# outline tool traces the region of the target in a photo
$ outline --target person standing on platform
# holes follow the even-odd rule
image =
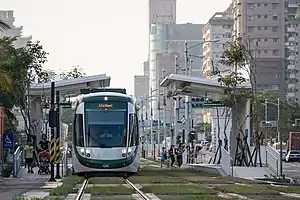
[[[32,143],[33,142],[29,140],[27,144],[24,149],[25,155],[25,161],[28,168],[28,173],[34,173],[33,171],[33,167],[34,151],[34,147]]]
[[[48,135],[44,134],[42,135],[42,139],[39,143],[40,147],[42,150],[42,151],[46,151],[44,150],[48,151],[49,149],[49,141],[47,140],[47,136]]]

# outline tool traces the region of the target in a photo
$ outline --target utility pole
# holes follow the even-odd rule
[[[166,139],[166,100],[165,87],[163,87],[163,119],[164,123],[163,121],[164,138],[164,146],[167,151],[168,149]],[[165,74],[165,70],[163,70],[163,77],[164,79],[166,75]]]
[[[265,99],[265,104],[264,102],[265,106],[265,122],[269,121],[268,120],[268,112],[267,108],[268,104],[267,99]],[[267,165],[267,133],[265,133],[265,149],[266,163]]]
[[[161,109],[160,100],[160,86],[158,86],[158,90],[156,91],[157,93],[157,106],[158,116],[157,114],[158,120],[157,135],[158,151],[159,153],[160,151],[160,113]],[[155,155],[155,152],[154,153]]]
[[[278,98],[277,101],[278,112],[277,115],[278,113],[277,125],[277,129],[280,145],[280,160],[279,158],[280,164],[280,177],[284,176],[283,175],[283,163],[281,158],[282,156],[283,140],[282,135],[280,131],[280,98]]]
[[[60,95],[59,91],[56,91],[56,106],[57,104],[56,111],[56,154],[56,177],[54,178],[58,179],[61,179],[60,172],[60,153],[61,155],[60,148],[60,116]]]
[[[174,122],[175,120],[174,127],[174,134],[172,139],[171,137],[171,145],[172,145],[176,144],[176,140],[178,131],[178,122],[177,122],[179,119],[179,107],[180,105],[179,100],[179,96],[180,95],[176,94],[176,99],[174,105]],[[177,74],[178,70],[177,71],[178,65],[178,58],[176,55],[175,60],[175,74]]]
[[[51,134],[50,145],[50,149],[51,157],[50,155],[51,171],[51,175],[49,181],[52,182],[56,181],[54,177],[54,170],[55,152],[55,132],[56,122],[55,103],[55,82],[51,82],[51,95],[50,104],[49,121],[50,122],[49,124],[51,128]]]
[[[190,132],[190,126],[191,122],[190,117],[190,96],[187,95],[185,98],[185,109],[186,125],[185,123],[186,128],[185,129],[187,134],[191,133]],[[186,76],[190,76],[190,70],[188,64],[189,66],[188,46],[188,44],[186,40],[185,42],[185,74]],[[187,137],[183,137],[186,139],[183,141],[182,142],[186,144],[187,142]]]
[[[149,147],[149,142],[147,133],[148,131],[148,119],[149,121],[148,112],[148,105],[149,107],[148,102],[148,95],[145,95],[146,105],[146,110],[145,123],[146,121],[145,130],[146,130],[145,139],[147,143],[145,144],[147,144],[146,148],[147,150],[147,154],[146,154],[148,157]]]
[[[154,142],[153,127],[153,115],[152,100],[152,95],[153,91],[151,87],[150,94],[151,94],[150,97],[150,121],[151,119],[150,124],[150,131],[151,143],[151,147],[154,159],[155,157],[155,146]]]
[[[145,158],[144,146],[145,138],[146,140],[145,127],[145,121],[143,116],[144,114],[144,102],[142,98],[141,103],[141,118],[142,130],[143,134],[142,147],[142,157]]]

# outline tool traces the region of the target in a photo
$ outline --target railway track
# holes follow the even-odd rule
[[[132,182],[125,178],[124,179],[125,183],[129,185],[135,192],[136,193],[144,200],[151,200],[151,198],[150,198],[144,193],[135,186]],[[85,191],[88,185],[88,179],[85,179],[76,195],[77,196],[73,199],[76,200],[83,200],[84,198]]]

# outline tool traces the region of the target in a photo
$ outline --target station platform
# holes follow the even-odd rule
[[[25,198],[29,197],[33,198],[42,199],[48,196],[49,196],[50,190],[54,188],[58,187],[62,185],[61,179],[56,179],[56,181],[54,182],[49,182],[50,176],[51,175],[45,174],[38,174],[38,167],[35,167],[34,169],[34,173],[28,173],[28,172],[27,168],[22,169],[22,171],[20,175],[20,180],[26,180],[31,183],[33,181],[38,181],[41,183],[39,187],[35,187],[28,190],[22,194],[20,194],[21,196]],[[60,168],[60,175],[62,178],[62,174],[61,173],[63,165]],[[54,178],[56,175],[56,166],[55,169]]]
[[[29,197],[43,198],[49,194],[49,190],[53,188],[57,187],[61,184],[59,179],[57,182],[48,182],[50,177],[50,175],[39,175],[38,172],[38,166],[33,169],[34,173],[26,173],[29,171],[23,167],[19,173],[19,177],[15,178],[11,176],[11,177],[7,178],[3,178],[0,183],[0,199],[7,200],[18,199],[22,196],[27,197],[31,196]]]

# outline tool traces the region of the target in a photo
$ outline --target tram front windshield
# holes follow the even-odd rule
[[[127,118],[127,114],[126,109],[87,109],[85,117],[86,120],[85,124],[86,130],[86,147],[98,147],[103,148],[124,147],[126,144],[126,140]]]

